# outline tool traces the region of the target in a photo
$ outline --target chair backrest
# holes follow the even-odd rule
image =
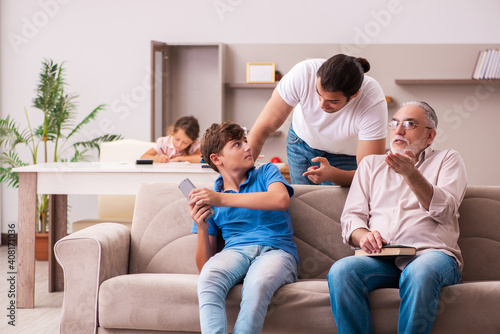
[[[102,143],[100,146],[100,162],[118,162],[122,161],[127,162],[135,162],[143,154],[154,146],[154,142],[143,141],[134,139],[124,139],[122,140]]]
[[[102,143],[100,147],[100,162],[135,162],[144,153],[154,146],[153,142],[142,141],[133,139],[124,139],[122,140]],[[134,210],[135,196],[131,195],[98,195],[98,218],[103,219],[119,219],[132,220]]]

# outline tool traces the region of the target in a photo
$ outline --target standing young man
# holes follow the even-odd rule
[[[242,297],[239,314],[232,333],[240,334],[260,333],[263,325],[268,305],[275,291],[283,285],[296,281],[298,258],[296,246],[292,239],[293,232],[288,208],[293,189],[285,180],[276,166],[270,163],[255,169],[251,148],[247,142],[245,132],[239,125],[229,122],[213,124],[206,132],[201,142],[202,155],[210,166],[220,174],[214,185],[214,190],[200,188],[192,190],[189,203],[191,216],[194,220],[193,232],[199,234],[195,258],[200,273],[198,292],[202,333],[228,333],[225,299],[228,292],[234,285],[243,282]],[[225,242],[224,249],[217,254],[217,236],[219,230]],[[208,216],[209,206],[215,206],[215,214],[206,223],[204,219]]]
[[[282,125],[293,110],[293,117],[287,138],[287,159],[290,171],[291,182],[295,184],[320,184],[349,186],[351,182],[358,164],[367,155],[384,153],[386,144],[387,104],[383,91],[377,81],[364,74],[370,70],[370,63],[364,58],[358,58],[342,54],[337,54],[328,59],[308,59],[297,64],[281,79],[269,100],[249,132],[248,141],[252,147],[254,158],[258,156],[268,136]]]

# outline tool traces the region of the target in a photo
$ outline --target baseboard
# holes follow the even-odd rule
[[[10,241],[12,245],[13,242],[16,246],[17,244],[17,233],[14,234],[14,238],[12,238],[12,235],[5,233],[1,233],[1,245],[8,245],[9,240]],[[10,239],[9,237],[10,235]]]

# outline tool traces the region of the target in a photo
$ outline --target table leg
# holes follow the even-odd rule
[[[37,173],[19,173],[18,229],[18,263],[17,280],[18,278],[17,305],[18,308],[34,308],[35,272],[35,243],[36,223],[37,219],[36,215],[37,201]]]
[[[64,291],[64,277],[62,269],[55,259],[54,246],[57,241],[67,235],[67,195],[49,195],[49,264],[48,262],[49,270],[49,292],[60,291]]]

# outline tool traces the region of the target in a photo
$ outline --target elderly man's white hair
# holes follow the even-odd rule
[[[411,101],[403,103],[401,107],[409,106],[413,106],[422,108],[425,112],[425,115],[428,121],[428,126],[432,128],[437,128],[438,123],[438,119],[436,114],[434,110],[428,103],[421,101]]]

